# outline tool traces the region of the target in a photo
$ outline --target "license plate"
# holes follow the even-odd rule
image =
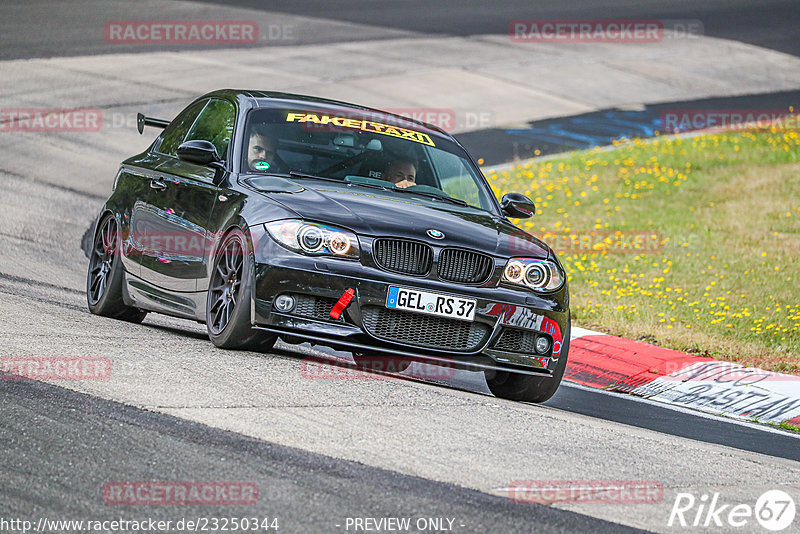
[[[398,309],[438,316],[470,321],[474,319],[476,304],[476,299],[459,298],[455,296],[394,286],[389,286],[386,303],[386,308]]]

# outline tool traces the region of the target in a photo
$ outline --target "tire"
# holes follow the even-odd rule
[[[113,214],[108,214],[102,218],[96,230],[89,253],[89,265],[87,275],[86,291],[88,308],[94,314],[135,323],[140,323],[146,316],[147,312],[125,305],[123,298],[123,281],[124,271],[120,258],[121,241],[117,222]]]
[[[489,372],[485,372],[488,386],[491,392],[497,397],[511,400],[538,403],[545,402],[553,396],[561,383],[566,366],[568,357],[571,323],[570,317],[564,334],[561,353],[556,368],[552,377],[540,377],[505,371],[494,372],[493,376]]]
[[[214,266],[210,280],[206,308],[206,322],[209,338],[215,346],[225,349],[244,349],[262,351],[270,350],[277,339],[277,335],[267,334],[252,328],[250,320],[250,304],[252,296],[253,267],[254,261],[250,252],[245,234],[238,228],[234,228],[224,237],[214,260]]]

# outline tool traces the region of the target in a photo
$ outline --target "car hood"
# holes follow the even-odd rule
[[[391,236],[415,239],[439,246],[453,246],[479,250],[505,257],[518,256],[549,257],[550,249],[540,240],[516,227],[507,220],[484,211],[399,193],[346,184],[283,180],[283,187],[262,193],[305,220],[324,223],[352,230],[359,235],[378,236]],[[434,239],[428,234],[428,230],[437,230],[445,235],[442,239]]]

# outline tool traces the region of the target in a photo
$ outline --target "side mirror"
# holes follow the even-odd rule
[[[518,193],[506,193],[500,203],[500,207],[506,215],[519,219],[526,219],[536,213],[536,206],[531,199]]]
[[[524,195],[512,192],[504,195],[501,201],[501,208],[504,214],[513,218],[528,218],[535,214],[535,206],[534,202]]]
[[[183,143],[179,146],[176,153],[179,159],[192,163],[203,165],[209,165],[212,163],[221,161],[215,146],[211,142],[204,140],[191,140]]]

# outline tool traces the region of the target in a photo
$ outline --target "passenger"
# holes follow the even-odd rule
[[[401,157],[390,161],[383,172],[382,179],[394,183],[397,188],[406,188],[415,185],[417,170],[417,162],[411,158],[405,157]]]
[[[277,155],[277,143],[263,131],[256,129],[252,129],[250,135],[248,146],[247,162],[250,170],[261,171],[269,170],[273,171],[277,171],[278,162]]]

